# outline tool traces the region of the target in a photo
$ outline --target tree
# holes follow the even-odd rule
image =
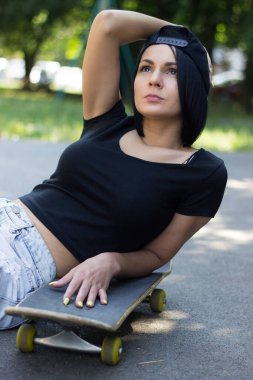
[[[77,0],[43,0],[43,2],[35,0],[28,0],[21,2],[18,0],[12,0],[8,2],[0,0],[1,38],[3,44],[13,51],[21,51],[25,62],[25,88],[29,83],[29,74],[35,62],[38,53],[45,40],[49,38],[53,27],[58,20],[64,21],[66,24],[73,23],[73,15],[76,22],[78,18],[84,22],[89,16],[90,7],[93,5],[93,1]]]
[[[253,109],[253,43],[252,45],[253,37],[253,0],[243,0],[241,1],[234,1],[232,9],[230,26],[227,30],[227,34],[228,38],[227,45],[230,46],[237,46],[241,48],[244,52],[246,56],[245,77],[243,85],[243,92],[242,103],[245,109],[248,113],[252,113]]]

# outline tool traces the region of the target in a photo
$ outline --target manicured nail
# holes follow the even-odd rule
[[[51,286],[53,285],[56,284],[56,281],[53,281],[48,284]]]
[[[102,300],[101,299],[101,304],[106,305],[108,304],[106,303],[108,303],[106,299]]]
[[[77,303],[78,307],[83,308],[83,303],[84,302],[80,301]]]
[[[89,307],[93,307],[94,305],[93,301],[89,300],[90,301],[87,301],[86,305]]]
[[[63,302],[63,303],[66,307],[69,303],[70,299],[69,298],[65,298]]]

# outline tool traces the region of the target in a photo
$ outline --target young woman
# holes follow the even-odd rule
[[[68,286],[63,299],[64,305],[74,301],[77,307],[94,306],[97,296],[102,304],[108,304],[106,289],[113,277],[130,277],[147,275],[170,260],[188,240],[214,216],[218,209],[223,196],[227,175],[223,161],[203,149],[197,150],[191,147],[204,127],[207,111],[207,98],[210,85],[210,70],[206,51],[194,34],[187,29],[146,15],[128,11],[109,10],[101,12],[95,19],[92,25],[84,58],[83,73],[83,100],[85,125],[80,140],[69,146],[63,153],[54,174],[28,194],[13,202],[5,199],[0,200],[0,267],[0,325],[2,329],[18,325],[21,321],[4,313],[5,306],[15,304],[39,287],[57,277],[61,279],[50,284],[54,287]],[[119,79],[120,75],[119,46],[141,39],[146,39],[138,60],[134,82],[134,117],[127,117],[119,93]]]

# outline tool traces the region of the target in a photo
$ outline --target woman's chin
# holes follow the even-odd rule
[[[141,113],[143,117],[143,118],[147,118],[157,120],[168,120],[168,121],[172,119],[181,118],[180,114],[171,113],[165,112],[160,111],[162,110],[148,110],[146,109],[139,113]]]

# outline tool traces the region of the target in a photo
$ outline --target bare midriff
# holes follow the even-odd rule
[[[67,273],[74,267],[80,263],[73,255],[59,240],[32,212],[20,199],[13,201],[22,206],[26,212],[29,218],[36,228],[45,242],[54,260],[56,266],[57,272],[57,277],[62,277]]]

